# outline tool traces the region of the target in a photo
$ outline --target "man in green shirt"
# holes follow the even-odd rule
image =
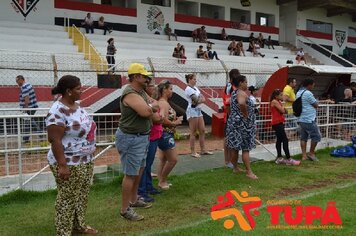
[[[145,69],[143,65],[136,63],[132,63],[128,69],[129,83],[124,90],[120,99],[120,105],[121,115],[119,127],[116,133],[116,146],[120,155],[124,176],[122,183],[122,204],[120,213],[123,218],[133,221],[144,220],[143,216],[136,213],[132,208],[150,208],[152,205],[138,198],[137,193],[140,179],[146,164],[146,159],[149,142],[149,135],[152,125],[152,114],[158,110],[158,106],[157,102],[149,98],[144,90],[150,81],[150,73]]]

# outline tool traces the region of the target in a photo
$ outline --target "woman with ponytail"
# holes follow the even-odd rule
[[[174,134],[176,126],[182,124],[183,116],[177,117],[174,109],[169,105],[168,99],[172,97],[173,93],[173,87],[169,80],[163,80],[158,86],[158,102],[161,114],[163,118],[163,124],[162,122],[163,129],[163,133],[161,137],[158,142],[158,146],[162,151],[163,154],[160,158],[160,162],[158,170],[158,175],[159,181],[158,185],[160,189],[167,190],[170,188],[170,184],[168,183],[167,178],[169,174],[173,169],[178,161],[177,157],[178,155],[175,146]]]
[[[201,105],[206,102],[204,97],[196,86],[197,79],[195,74],[188,74],[184,77],[186,78],[187,86],[185,90],[185,94],[188,101],[188,106],[186,111],[187,119],[189,124],[190,134],[190,142],[191,156],[195,158],[199,158],[201,154],[202,155],[212,155],[213,153],[205,149],[205,124],[201,108]],[[195,151],[195,141],[197,130],[199,134],[199,140],[201,152],[200,154]]]
[[[46,124],[49,142],[51,143],[51,148],[47,154],[47,158],[57,184],[57,196],[55,204],[55,224],[57,235],[71,235],[73,233],[97,234],[97,230],[85,224],[85,216],[88,200],[90,184],[93,172],[93,154],[95,150],[95,140],[96,124],[86,111],[80,107],[78,100],[80,99],[81,91],[81,86],[80,79],[71,75],[65,75],[59,80],[57,86],[52,89],[52,95],[61,94],[61,98],[54,102],[46,118]]]

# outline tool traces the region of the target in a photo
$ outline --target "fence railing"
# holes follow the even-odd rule
[[[72,26],[68,28],[69,38],[72,38],[74,44],[78,46],[78,51],[84,53],[84,57],[85,59],[90,61],[91,65],[91,67],[97,71],[97,73],[105,71],[108,67],[108,65],[105,58],[103,58],[90,41],[74,24],[73,26]]]
[[[305,47],[309,47],[315,50],[334,61],[337,62],[337,63],[347,67],[353,67],[354,65],[353,63],[349,61],[335,53],[331,51],[325,47],[319,44],[318,44],[309,38],[302,35],[298,35],[299,39],[298,38],[297,42],[299,46],[301,45]]]
[[[50,147],[47,138],[44,120],[46,115],[0,115],[0,194],[16,188],[35,189],[46,189],[55,186],[53,178],[47,167],[47,153]],[[343,145],[350,141],[350,136],[356,133],[356,105],[344,104],[322,104],[317,110],[317,122],[322,135],[321,147]],[[114,147],[115,133],[118,127],[119,113],[97,113],[92,115],[98,126],[97,133],[97,150],[95,155],[101,157],[95,160],[96,171],[105,174],[97,174],[109,178],[113,177],[116,172],[111,166],[119,163],[117,151]],[[256,138],[258,142],[260,149],[256,149],[259,156],[270,155],[266,160],[274,157],[270,154],[275,152],[274,144],[275,142],[275,136],[270,124],[271,116],[268,103],[262,103],[259,108],[259,114],[256,122],[257,130]],[[290,140],[291,155],[300,153],[298,128],[295,117],[287,117],[286,126],[287,134]],[[269,154],[259,153],[268,150]],[[28,141],[24,140],[28,137]]]

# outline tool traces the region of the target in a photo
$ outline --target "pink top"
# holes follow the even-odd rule
[[[153,123],[153,125],[151,129],[150,134],[149,140],[152,141],[154,141],[160,138],[161,138],[163,132],[163,128],[162,124],[159,124]],[[157,112],[159,113],[159,109]]]
[[[161,138],[163,131],[163,129],[162,124],[153,124],[153,126],[152,126],[149,139],[150,141],[154,141],[160,138]]]

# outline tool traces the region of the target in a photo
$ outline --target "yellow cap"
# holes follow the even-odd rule
[[[152,76],[152,73],[148,72],[142,64],[137,63],[134,63],[130,64],[130,65],[128,69],[128,75],[135,74],[140,74],[148,77]]]

